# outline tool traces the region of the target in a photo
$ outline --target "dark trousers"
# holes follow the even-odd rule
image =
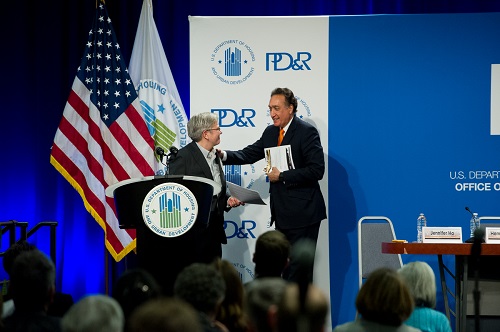
[[[216,259],[222,257],[222,248],[221,241],[219,237],[220,229],[220,225],[217,224],[217,218],[212,214],[210,218],[208,227],[200,227],[196,229],[197,235],[195,239],[192,239],[196,242],[192,244],[194,245],[196,249],[195,260],[198,262],[207,263],[211,263]]]
[[[290,262],[283,273],[283,278],[290,281],[298,282],[298,271],[303,268],[306,268],[306,272],[309,278],[309,282],[312,282],[314,264],[305,264],[308,266],[302,266],[303,262],[293,259],[297,249],[300,250],[304,249],[313,251],[312,255],[314,257],[320,226],[320,222],[304,227],[292,229],[283,229],[275,228],[283,233],[291,244],[291,253]],[[303,247],[299,248],[294,246],[302,239],[308,239],[312,247],[308,245],[307,249]]]

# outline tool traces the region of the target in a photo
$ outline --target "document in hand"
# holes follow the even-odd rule
[[[267,174],[271,169],[272,167],[276,167],[280,171],[290,170],[295,168],[294,166],[292,154],[291,147],[290,145],[283,145],[276,147],[268,148],[264,149],[265,154],[266,166],[264,170]]]
[[[257,191],[245,188],[242,187],[230,182],[227,182],[228,187],[230,192],[232,196],[245,203],[246,204],[251,204],[266,205],[266,204],[262,199]]]

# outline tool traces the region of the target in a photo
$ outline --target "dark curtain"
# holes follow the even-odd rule
[[[120,270],[126,268],[127,258],[118,264],[108,263],[110,274],[106,274],[106,259],[113,260],[105,252],[103,231],[85,209],[78,194],[49,163],[50,148],[75,76],[95,12],[96,0],[63,0],[41,1],[15,0],[3,3],[1,25],[2,29],[1,54],[3,67],[1,85],[2,117],[0,134],[2,162],[1,161],[0,221],[15,220],[28,222],[30,230],[39,221],[49,220],[58,221],[56,246],[57,286],[59,290],[73,295],[76,301],[85,294],[107,292],[106,286]],[[184,105],[189,115],[189,35],[188,16],[255,16],[398,14],[483,12],[500,11],[500,1],[456,0],[372,0],[286,0],[237,2],[188,0],[158,0],[153,2],[155,20]],[[126,62],[129,62],[143,0],[107,0],[106,4]],[[48,230],[42,229],[29,239],[43,250],[49,253]],[[3,252],[8,246],[8,239],[4,234],[1,246]],[[294,36],[270,35],[269,38],[289,38],[293,44]]]

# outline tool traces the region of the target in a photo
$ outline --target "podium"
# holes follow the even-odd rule
[[[106,195],[114,199],[117,216],[120,228],[136,230],[136,250],[138,267],[144,269],[152,274],[161,286],[165,295],[171,295],[176,276],[185,266],[197,261],[198,255],[196,245],[206,229],[209,221],[212,198],[220,192],[221,186],[213,181],[205,178],[190,176],[172,175],[170,176],[154,176],[124,180],[107,188]]]

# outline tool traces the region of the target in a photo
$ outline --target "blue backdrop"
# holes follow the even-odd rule
[[[490,136],[490,97],[491,65],[500,63],[500,45],[495,37],[500,29],[500,13],[479,14],[397,15],[342,17],[330,17],[330,104],[329,108],[330,208],[331,241],[347,253],[336,257],[331,263],[339,269],[332,271],[332,298],[340,297],[341,301],[332,303],[334,316],[338,313],[339,322],[354,316],[354,308],[345,303],[354,303],[357,287],[357,233],[355,220],[367,215],[383,215],[392,219],[398,239],[416,241],[416,220],[420,212],[425,213],[428,226],[459,226],[463,228],[463,238],[467,240],[470,215],[464,208],[469,206],[481,215],[499,216],[500,181],[499,176],[500,154],[500,136]],[[437,269],[437,257],[402,256],[404,261],[425,259]],[[491,191],[471,190],[469,186],[489,183]],[[438,299],[442,309],[442,295]]]
[[[498,63],[498,16],[461,21],[459,16],[449,15],[442,21],[440,16],[337,17],[331,20],[332,30],[331,75],[343,79],[330,81],[330,197],[331,241],[337,242],[345,255],[335,255],[332,285],[333,324],[353,319],[353,300],[358,287],[349,287],[348,281],[357,277],[355,223],[363,215],[385,214],[394,219],[398,237],[413,240],[415,220],[419,212],[425,212],[431,224],[466,226],[467,215],[462,206],[468,205],[482,214],[495,214],[497,193],[487,193],[479,198],[475,192],[457,192],[449,172],[494,169],[498,164],[498,139],[488,135],[489,70],[484,63]],[[0,220],[28,221],[30,229],[41,220],[57,220],[57,287],[78,299],[88,293],[105,292],[105,253],[102,230],[86,211],[78,194],[49,163],[50,148],[76,73],[95,11],[95,0],[21,1],[5,2],[1,25],[4,35],[2,51],[3,77],[1,84],[3,107],[0,137],[2,144]],[[153,1],[155,20],[183,103],[189,115],[189,44],[188,15],[208,16],[213,15],[326,15],[500,12],[500,1],[350,1],[255,1],[242,7],[241,3],[221,1],[170,1]],[[142,0],[107,0],[107,5],[125,60],[129,61],[142,4]],[[48,230],[43,230],[30,240],[48,253]],[[393,29],[394,24],[403,24],[405,29]],[[479,36],[469,29],[477,29],[485,33]],[[1,250],[6,250],[7,240],[3,238]],[[430,22],[430,32],[421,20]],[[479,56],[476,48],[485,49]],[[424,52],[415,54],[415,48]]]

